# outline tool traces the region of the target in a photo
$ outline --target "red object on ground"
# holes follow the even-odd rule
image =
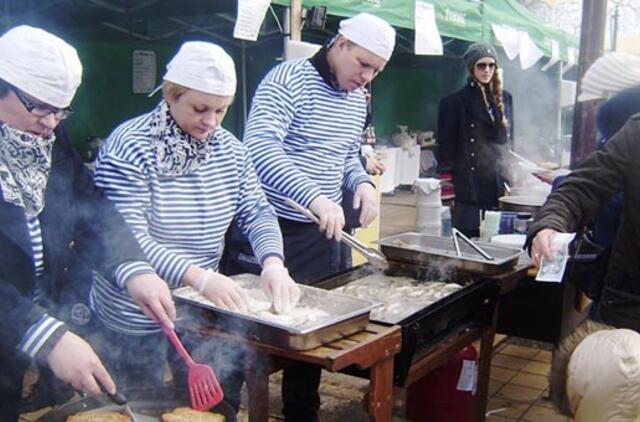
[[[477,366],[478,354],[473,346],[468,346],[458,352],[447,362],[407,388],[406,401],[406,415],[409,420],[416,422],[465,422],[473,420],[474,412],[475,385],[477,380]],[[458,387],[473,391],[461,391]]]

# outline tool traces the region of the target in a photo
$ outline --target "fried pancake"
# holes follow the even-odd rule
[[[84,412],[73,415],[67,418],[65,422],[130,422],[131,420],[128,416],[121,413],[110,411],[100,411],[96,412]]]
[[[204,412],[195,410],[188,407],[179,407],[172,411],[173,412],[163,414],[161,418],[162,422],[225,422],[225,418],[223,415],[210,412]]]

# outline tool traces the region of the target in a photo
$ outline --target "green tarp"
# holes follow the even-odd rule
[[[547,25],[515,0],[389,0],[303,0],[303,7],[326,6],[328,14],[340,16],[351,16],[360,12],[368,12],[383,18],[396,27],[414,29],[414,17],[415,1],[423,1],[434,5],[436,14],[436,23],[439,31],[442,36],[469,41],[486,41],[497,43],[491,28],[492,23],[508,26],[527,32],[534,43],[547,56],[551,56],[551,41],[555,40],[559,45],[561,59],[566,60],[568,56],[567,48],[577,48],[578,42],[575,37]],[[286,6],[290,5],[290,0],[272,0],[272,3]]]

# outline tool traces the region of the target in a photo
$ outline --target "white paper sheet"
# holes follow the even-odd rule
[[[527,32],[523,31],[518,31],[519,37],[519,55],[521,68],[524,70],[529,68],[535,64],[543,55],[542,51],[537,47],[530,37]]]
[[[134,50],[132,56],[132,90],[134,94],[146,94],[150,92],[155,88],[156,82],[156,56],[154,51],[150,50]]]
[[[419,0],[415,0],[415,38],[414,42],[416,55],[443,55],[443,50],[442,41],[436,24],[435,9],[433,5]]]
[[[579,56],[578,50],[574,48],[568,48],[567,52],[568,54],[568,58],[566,63],[564,67],[563,68],[563,74],[567,72],[569,70],[576,65],[578,54]]]
[[[514,28],[502,25],[492,24],[491,26],[495,36],[497,40],[501,43],[506,54],[508,59],[511,60],[515,59],[518,55],[520,51],[519,31]]]
[[[554,65],[559,61],[559,44],[556,40],[551,40],[551,51],[552,49],[550,60],[541,68],[542,72],[547,70]]]
[[[260,31],[260,29],[270,3],[270,0],[238,0],[238,10],[236,22],[234,29],[234,38],[252,41],[256,41]]]

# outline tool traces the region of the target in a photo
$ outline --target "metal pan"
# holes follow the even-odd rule
[[[173,291],[174,297],[185,306],[178,306],[180,318],[177,322],[179,327],[189,331],[197,331],[201,328],[212,328],[242,335],[253,340],[280,347],[296,350],[308,350],[362,330],[368,325],[370,310],[380,305],[380,303],[300,284],[301,298],[298,306],[309,306],[325,312],[328,316],[296,325],[290,325],[272,320],[263,319],[257,316],[238,312],[218,307],[202,297],[189,287],[180,288]],[[259,288],[259,277],[251,274],[244,274],[231,277],[243,287],[249,289]]]
[[[129,405],[133,411],[138,422],[158,422],[162,414],[173,410],[177,407],[190,407],[190,400],[187,390],[166,387],[158,389],[130,390],[124,392],[129,401]],[[87,397],[72,401],[54,409],[40,417],[36,422],[64,422],[71,416],[82,412],[99,411],[112,411],[124,413],[124,406],[116,405],[108,395],[103,395]],[[215,412],[224,415],[227,422],[236,422],[237,418],[234,410],[229,404],[223,401],[212,410]]]
[[[493,260],[486,259],[479,255],[472,247],[465,243],[460,244],[460,256],[458,256],[451,238],[431,236],[420,233],[410,232],[387,237],[380,240],[381,249],[388,259],[403,262],[425,266],[433,266],[444,265],[464,271],[478,274],[491,275],[503,272],[515,266],[523,250],[507,248],[489,243],[478,241],[474,243],[494,258]]]
[[[518,212],[526,212],[531,213],[533,217],[544,204],[546,200],[546,196],[540,195],[511,195],[509,196],[504,196],[499,198],[499,206],[500,210]]]

